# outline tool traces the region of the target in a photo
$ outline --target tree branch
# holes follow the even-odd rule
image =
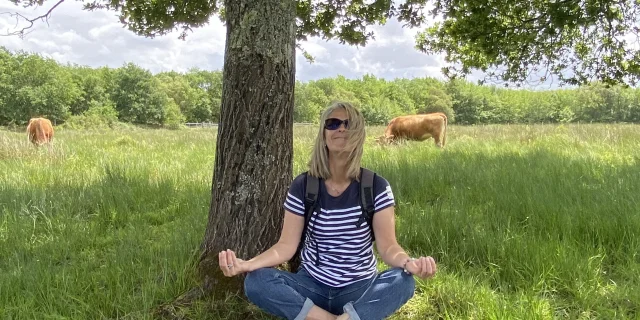
[[[34,23],[38,20],[42,20],[48,24],[48,20],[51,15],[52,11],[62,3],[66,0],[59,0],[56,4],[49,9],[46,13],[37,17],[30,19],[17,12],[13,13],[9,12],[4,12],[0,13],[1,14],[6,14],[12,17],[15,17],[16,21],[16,29],[20,21],[20,17],[30,24],[28,26],[24,27],[20,30],[5,34],[0,34],[0,36],[11,36],[18,35],[21,39],[30,32],[25,32],[33,27]]]

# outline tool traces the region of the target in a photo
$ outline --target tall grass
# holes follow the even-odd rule
[[[382,133],[383,127],[369,127],[363,165],[376,171],[392,184],[396,201],[397,232],[400,243],[414,255],[433,255],[440,269],[435,279],[420,281],[415,296],[392,319],[640,319],[640,137],[640,127],[632,125],[515,125],[511,126],[450,126],[446,149],[436,149],[432,140],[387,146],[376,145],[372,138]],[[0,131],[0,319],[152,319],[156,307],[173,299],[194,285],[193,260],[206,226],[215,151],[215,129],[192,129],[175,131],[126,129],[118,131],[57,131],[53,150],[29,146],[23,133]],[[174,313],[192,319],[233,319],[242,318],[272,319],[241,299],[232,296],[220,301],[207,300]],[[304,171],[317,127],[295,127],[294,174]]]

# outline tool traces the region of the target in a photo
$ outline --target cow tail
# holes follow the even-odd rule
[[[36,126],[36,133],[37,141],[40,142],[46,142],[46,133],[44,132],[42,122],[38,122],[38,123]]]
[[[442,139],[442,145],[443,149],[446,143],[447,145],[447,131],[448,121],[449,121],[447,117],[444,117],[444,133]]]
[[[31,126],[32,126],[32,122],[30,121],[27,127],[27,137],[29,142],[32,142],[33,140],[33,135],[31,131],[32,131]]]
[[[442,146],[444,149],[446,142],[447,132],[448,120],[448,119],[445,115],[444,120],[444,126],[442,142]]]

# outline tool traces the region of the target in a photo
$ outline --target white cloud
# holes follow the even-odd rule
[[[23,41],[17,37],[0,37],[0,45],[12,50],[22,50],[39,53],[63,63],[72,63],[94,67],[119,67],[128,62],[132,62],[153,72],[172,70],[184,72],[193,67],[208,70],[222,70],[223,63],[226,29],[216,16],[207,25],[194,30],[184,41],[178,39],[179,31],[151,39],[136,35],[121,25],[115,12],[103,10],[85,12],[80,1],[63,2],[53,13],[48,23],[37,22]],[[425,76],[443,78],[440,69],[444,62],[441,56],[426,55],[414,48],[416,29],[402,28],[401,24],[392,19],[384,26],[372,26],[376,38],[365,47],[342,45],[337,41],[327,41],[317,38],[311,38],[300,45],[316,59],[311,65],[298,50],[296,79],[305,81],[340,75],[350,78],[358,78],[367,73],[391,80],[397,77],[411,78]],[[25,9],[5,3],[0,4],[0,12],[19,12],[31,18],[43,13],[51,6],[51,2],[45,2],[45,6],[34,9]],[[0,32],[15,30],[15,20],[7,15],[0,15]]]

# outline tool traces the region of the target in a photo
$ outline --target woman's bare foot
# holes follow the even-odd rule
[[[336,316],[337,315],[332,314],[321,308],[314,305],[310,310],[309,312],[305,318],[307,320],[332,320],[336,319]],[[344,319],[342,318],[338,318],[337,319]],[[349,319],[347,318],[343,318],[345,319]]]

